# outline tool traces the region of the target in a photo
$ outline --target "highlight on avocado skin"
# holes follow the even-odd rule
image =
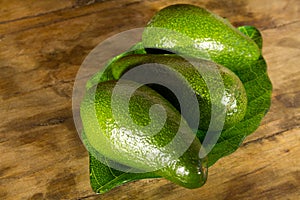
[[[244,138],[255,131],[259,126],[262,119],[269,110],[271,99],[272,85],[268,76],[266,63],[262,55],[262,38],[259,30],[252,26],[233,27],[230,22],[204,8],[186,4],[178,4],[165,7],[157,12],[148,23],[144,29],[140,41],[126,51],[107,61],[103,68],[96,73],[87,81],[83,97],[80,104],[80,108],[73,108],[73,112],[80,112],[82,126],[81,139],[89,152],[90,164],[90,181],[92,189],[97,193],[105,193],[116,187],[128,182],[148,178],[163,178],[179,186],[191,189],[199,188],[205,184],[208,176],[208,168],[221,158],[230,154],[237,150]]]

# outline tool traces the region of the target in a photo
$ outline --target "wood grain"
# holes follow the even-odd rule
[[[121,0],[100,2],[89,5],[92,1],[5,1],[0,2],[0,112],[0,161],[0,199],[172,199],[297,199],[300,195],[300,81],[300,55],[299,46],[300,19],[299,14],[300,3],[296,0],[279,0],[227,1],[223,0],[195,1],[191,0],[183,1],[151,0],[144,1],[134,0]],[[210,169],[208,183],[200,189],[188,190],[177,186],[163,179],[143,180],[121,186],[104,195],[97,195],[92,192],[89,184],[88,155],[78,136],[73,122],[71,101],[73,85],[76,74],[83,60],[97,44],[116,33],[138,27],[143,27],[155,12],[163,7],[176,3],[188,3],[203,6],[220,15],[227,18],[236,25],[254,24],[262,31],[264,42],[263,53],[268,64],[268,70],[273,86],[272,106],[258,130],[247,138],[240,148],[235,153],[220,160]]]

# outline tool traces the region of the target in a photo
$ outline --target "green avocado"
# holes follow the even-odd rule
[[[100,83],[89,89],[86,93],[81,104],[80,113],[86,138],[91,146],[99,153],[108,159],[141,171],[142,172],[151,171],[155,170],[156,174],[165,178],[179,185],[189,188],[196,188],[202,186],[206,180],[206,159],[199,159],[200,142],[185,120],[181,116],[179,112],[166,100],[160,95],[149,87],[145,86],[140,87],[133,92],[128,103],[126,97],[131,89],[136,87],[136,83],[124,80],[122,83],[113,80]],[[165,115],[164,115],[153,105],[159,105],[164,108]],[[119,92],[115,92],[118,87],[123,88]],[[156,128],[161,126],[156,133]],[[128,117],[125,112],[129,113]]]
[[[150,76],[160,76],[162,73],[162,79],[170,79],[171,84],[179,86],[183,84],[187,86],[185,90],[189,90],[195,94],[197,98],[199,107],[200,115],[199,129],[206,130],[208,129],[211,122],[213,121],[216,127],[210,127],[210,130],[219,130],[226,129],[234,125],[243,119],[246,111],[247,103],[247,96],[243,85],[239,78],[232,72],[228,69],[222,66],[206,60],[200,59],[188,59],[188,60],[176,55],[152,55],[146,54],[144,55],[134,55],[126,56],[118,60],[110,66],[111,68],[113,77],[117,80],[121,78],[123,74],[131,69],[144,64],[154,64],[148,66],[153,68],[154,74],[144,74],[145,77]],[[149,84],[149,86],[160,94],[172,104],[176,109],[180,111],[180,106],[176,96],[166,88],[160,85],[154,84]],[[176,73],[177,75],[171,77],[171,73],[167,73],[163,70],[157,72],[156,65],[159,64]],[[191,107],[191,112],[187,112],[188,115],[196,108]],[[186,95],[187,92],[183,91],[182,95]],[[182,113],[184,118],[187,119],[188,117]],[[211,109],[214,108],[214,115],[211,110]]]
[[[228,21],[214,14],[203,8],[192,5],[182,4],[167,6],[155,14],[148,24],[143,33],[142,42],[145,48],[152,49],[162,49],[170,51],[177,54],[199,58],[203,58],[211,60],[228,68],[232,71],[235,72],[242,68],[246,65],[251,66],[257,59],[258,61],[261,52],[257,45],[252,40],[230,24]]]

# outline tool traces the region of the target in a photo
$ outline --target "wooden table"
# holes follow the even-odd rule
[[[36,1],[2,0],[0,4],[0,112],[0,153],[0,199],[171,199],[295,199],[300,199],[300,46],[300,0],[250,0],[240,1],[210,0],[190,1],[150,0],[123,0],[96,2],[92,0],[50,0]],[[165,6],[179,2],[183,2],[203,6],[228,19],[235,25],[251,24],[262,30],[264,41],[263,53],[268,64],[268,70],[273,86],[272,106],[258,130],[247,138],[239,149],[233,154],[220,160],[210,169],[208,182],[200,189],[190,190],[179,187],[163,179],[138,181],[121,186],[103,195],[94,194],[89,185],[88,154],[78,136],[73,122],[71,101],[73,84],[78,69],[86,56],[100,42],[116,33],[138,27],[143,27],[155,12]]]

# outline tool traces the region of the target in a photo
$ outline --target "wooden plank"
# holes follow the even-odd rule
[[[13,0],[1,0],[0,5],[0,24],[5,23],[16,21],[22,19],[26,19],[42,15],[59,10],[70,8],[74,6],[76,6],[76,1],[72,0],[63,0],[65,1],[57,0],[47,0],[39,1],[29,0],[25,1]]]
[[[1,17],[0,15],[0,24],[13,22],[36,17],[45,15],[51,13],[60,11],[64,11],[70,9],[93,4],[94,3],[104,1],[102,0],[63,0],[65,1],[57,0],[45,0],[41,1],[29,0],[20,2],[19,0],[2,0],[0,3],[1,7],[0,8]]]
[[[204,6],[218,14],[229,19],[234,25],[249,24],[257,26],[259,28],[275,27],[290,21],[290,17],[297,21],[297,7],[298,9],[300,4],[298,0],[286,1],[282,1],[279,3],[275,1],[266,0],[261,3],[257,1],[233,1],[227,2],[207,1],[200,1],[194,2],[195,5]],[[38,15],[33,18],[29,18],[25,20],[19,20],[8,23],[0,24],[0,38],[5,36],[6,34],[29,30],[29,29],[44,26],[62,21],[69,20],[87,15],[92,15],[96,13],[102,13],[102,16],[110,16],[103,13],[102,12],[108,9],[112,10],[115,9],[122,10],[122,6],[125,7],[132,4],[143,5],[149,9],[147,12],[152,15],[154,10],[158,10],[168,5],[176,3],[183,3],[180,1],[175,1],[171,2],[166,0],[157,0],[141,2],[137,0],[118,0],[114,1],[103,2],[99,5],[94,4],[83,9],[75,9],[74,5],[69,8],[71,9],[61,10],[57,10],[57,12],[50,12],[43,15]],[[137,10],[131,11],[134,13],[126,12],[126,15],[141,14],[137,6]],[[279,13],[276,15],[267,15],[264,11],[265,9],[270,10],[275,13]],[[117,15],[123,14],[121,11]],[[289,15],[285,15],[284,13],[290,13]],[[115,16],[111,16],[112,21]],[[143,15],[147,15],[147,13],[143,13]],[[47,5],[45,2],[45,8]]]
[[[300,194],[300,173],[298,165],[300,161],[298,154],[300,151],[299,145],[300,135],[299,136],[300,128],[288,131],[281,135],[258,142],[254,142],[249,145],[242,147],[233,154],[220,160],[209,171],[209,177],[207,182],[202,188],[191,190],[176,186],[168,181],[162,179],[156,180],[144,180],[134,183],[127,184],[115,189],[111,192],[103,195],[96,195],[88,199],[138,199],[166,199],[170,200],[185,199],[193,200],[204,199],[229,199],[233,200],[244,199],[297,199]],[[143,194],[140,194],[141,190]]]
[[[26,16],[33,16],[36,11],[29,12],[27,4],[19,3],[15,6],[27,11],[17,17],[25,18],[0,25],[0,45],[0,122],[0,150],[1,154],[0,177],[0,199],[111,199],[177,199],[181,197],[187,199],[197,199],[201,198],[214,199],[293,199],[300,195],[299,149],[300,99],[299,42],[298,34],[300,30],[299,15],[297,11],[299,7],[298,1],[209,1],[186,1],[206,7],[228,18],[237,25],[247,23],[261,27],[264,39],[264,55],[268,64],[269,74],[274,87],[271,109],[258,130],[247,138],[242,147],[235,153],[217,162],[210,170],[208,183],[202,188],[195,190],[188,190],[174,185],[163,179],[145,180],[127,184],[101,196],[93,194],[89,185],[88,159],[87,154],[77,135],[73,122],[71,110],[72,87],[78,68],[87,54],[100,42],[112,35],[131,28],[144,26],[156,10],[179,1],[134,1],[119,0],[100,3],[78,8],[67,9],[27,18]],[[61,9],[60,4],[56,7],[53,3],[53,9]],[[41,8],[39,3],[36,8]]]
[[[57,23],[71,20],[82,17],[91,15],[100,14],[106,18],[101,20],[114,20],[115,15],[119,17],[120,16],[124,17],[120,11],[124,5],[126,7],[129,5],[134,4],[139,2],[136,0],[126,0],[128,1],[120,0],[112,1],[104,2],[99,5],[93,5],[81,8],[75,7],[71,7],[67,9],[58,10],[54,12],[48,12],[48,13],[31,18],[27,18],[23,20],[18,20],[7,23],[0,24],[0,38],[8,34],[18,33],[19,32],[46,26]],[[137,14],[135,11],[130,14]]]

